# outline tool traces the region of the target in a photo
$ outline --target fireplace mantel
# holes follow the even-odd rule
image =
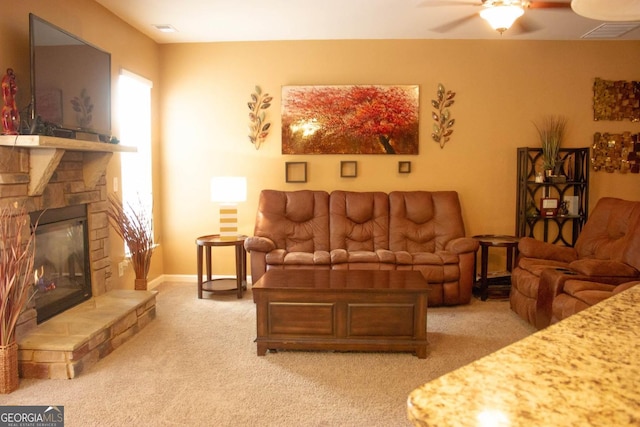
[[[65,152],[70,151],[76,151],[83,152],[83,177],[86,188],[94,188],[100,178],[104,173],[108,163],[114,152],[136,152],[137,148],[106,143],[37,135],[1,135],[0,140],[0,146],[28,149],[30,157],[28,176],[18,173],[1,173],[0,181],[6,183],[19,183],[29,179],[28,196],[36,196],[41,195]]]

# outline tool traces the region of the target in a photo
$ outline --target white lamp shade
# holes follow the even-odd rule
[[[246,201],[247,195],[247,186],[246,177],[224,176],[214,177],[211,180],[211,200],[215,202],[230,204]]]
[[[571,7],[575,13],[584,17],[596,20],[605,21],[640,21],[640,0],[571,0]]]
[[[517,18],[523,15],[524,11],[522,7],[511,5],[505,5],[503,6],[495,6],[487,7],[480,12],[480,16],[490,24],[492,28],[502,33],[504,31],[510,28]]]

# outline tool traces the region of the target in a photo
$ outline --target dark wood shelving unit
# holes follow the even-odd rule
[[[517,151],[518,158],[517,175],[516,236],[521,237],[527,236],[552,243],[574,246],[583,226],[587,222],[588,208],[589,167],[590,162],[589,153],[589,148],[560,148],[560,159],[562,163],[560,174],[566,176],[566,182],[536,182],[536,173],[542,164],[543,156],[541,148],[519,147]],[[573,214],[561,214],[550,217],[543,217],[540,212],[540,200],[547,197],[558,198],[561,202],[567,197],[575,197],[577,212]]]

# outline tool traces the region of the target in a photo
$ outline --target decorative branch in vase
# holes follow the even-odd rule
[[[110,223],[116,232],[124,241],[128,249],[136,277],[135,290],[147,290],[147,278],[155,245],[153,235],[151,214],[139,198],[137,206],[133,206],[129,203],[125,206],[121,200],[114,194],[110,194],[108,198],[109,200],[109,205],[107,213]]]
[[[35,228],[31,230],[29,216],[24,208],[18,208],[15,204],[13,208],[0,207],[0,393],[9,393],[17,389],[19,384],[18,373],[18,347],[15,336],[17,323],[21,313],[35,293],[33,270],[35,253]]]

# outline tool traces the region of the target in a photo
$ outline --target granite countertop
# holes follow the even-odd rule
[[[640,286],[636,286],[479,360],[442,376],[412,391],[408,399],[408,417],[417,426],[619,426],[640,425]]]

